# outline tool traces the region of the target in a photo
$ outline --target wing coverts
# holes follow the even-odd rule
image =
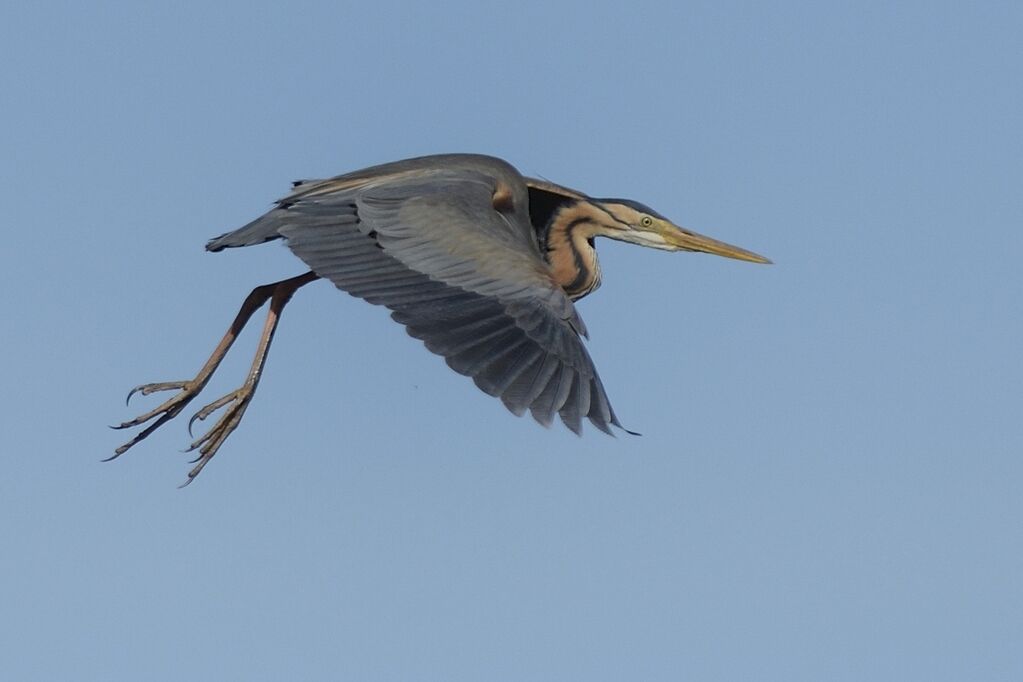
[[[466,155],[466,168],[433,168],[417,159],[323,181],[305,181],[269,212],[240,229],[212,240],[206,247],[212,251],[284,238],[290,249],[316,273],[352,295],[391,309],[392,317],[458,373],[471,377],[481,390],[500,399],[511,412],[520,416],[528,409],[538,422],[550,426],[556,413],[573,432],[580,433],[583,416],[605,433],[611,433],[610,425],[620,426],[595,368],[580,339],[586,329],[566,293],[554,283],[539,250],[529,218],[525,183],[515,170],[501,160]],[[492,201],[498,187],[512,187],[511,210],[497,211]]]

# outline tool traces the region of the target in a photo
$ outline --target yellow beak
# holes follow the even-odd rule
[[[666,242],[676,249],[707,253],[719,256],[756,263],[771,264],[771,260],[755,253],[670,224],[660,233]]]

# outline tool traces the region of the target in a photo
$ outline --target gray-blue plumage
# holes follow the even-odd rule
[[[211,240],[206,247],[212,251],[261,243],[279,238],[317,274],[348,293],[392,309],[392,317],[460,374],[472,377],[478,388],[501,399],[510,411],[521,416],[528,408],[536,420],[548,426],[557,414],[572,431],[580,432],[583,416],[605,433],[620,425],[593,364],[580,338],[586,329],[571,300],[551,277],[537,243],[537,228],[530,222],[528,191],[523,177],[505,161],[479,155],[449,155],[408,160],[326,180],[303,181],[271,211],[241,228]],[[509,196],[501,211],[494,206],[494,197],[506,190]]]

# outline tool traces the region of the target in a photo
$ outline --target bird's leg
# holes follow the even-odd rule
[[[226,410],[211,429],[192,443],[186,451],[199,451],[199,456],[194,460],[195,466],[189,473],[184,485],[190,483],[213,457],[226,439],[238,426],[257,388],[282,311],[297,289],[318,278],[312,271],[302,276],[280,282],[273,286],[269,309],[253,362],[243,385],[200,409],[189,421],[189,432],[195,421],[202,421],[226,405]]]
[[[300,276],[255,288],[246,298],[226,333],[204,365],[193,379],[185,381],[164,382],[145,384],[136,387],[128,394],[128,400],[137,393],[144,395],[162,391],[175,390],[179,392],[159,406],[131,420],[114,427],[119,430],[137,426],[156,418],[155,422],[149,425],[128,442],[117,448],[109,459],[114,459],[147,437],[163,424],[177,416],[188,403],[202,391],[236,339],[253,314],[278,292],[287,291],[287,299],[300,287],[318,278],[314,273],[310,272]]]

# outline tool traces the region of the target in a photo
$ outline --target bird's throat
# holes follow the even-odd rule
[[[555,280],[565,291],[573,301],[581,298],[599,288],[601,275],[593,238],[596,233],[595,224],[590,217],[577,211],[563,208],[554,214],[548,226],[544,246],[544,253]]]

